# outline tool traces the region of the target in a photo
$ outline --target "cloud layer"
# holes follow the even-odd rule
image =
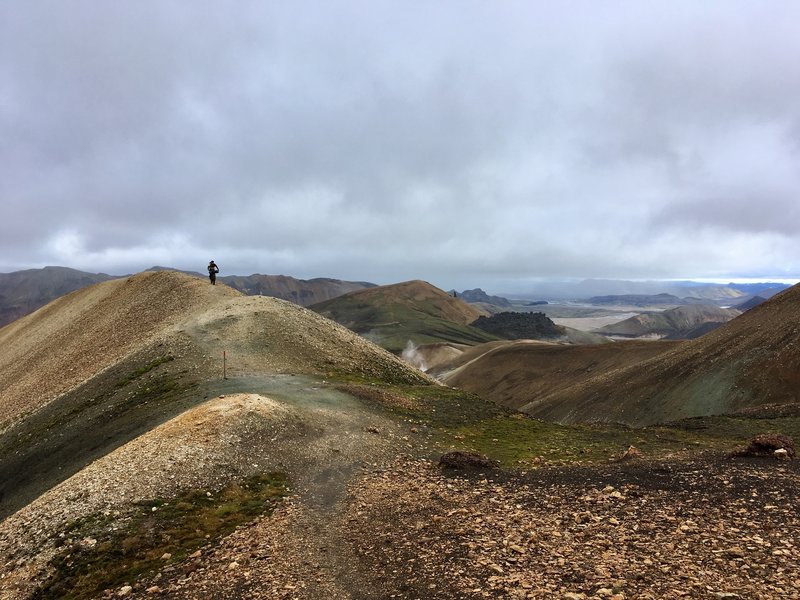
[[[423,277],[443,287],[485,287],[510,290],[542,277],[800,277],[800,69],[800,7],[793,2],[535,3],[410,2],[172,3],[51,2],[5,3],[0,11],[0,188],[4,217],[0,222],[1,271],[52,264],[120,273],[160,264],[199,269],[213,257],[227,274],[258,272],[386,281]]]

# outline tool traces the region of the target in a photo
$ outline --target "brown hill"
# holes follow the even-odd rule
[[[117,276],[84,272],[64,267],[45,267],[41,269],[33,269],[0,274],[0,327],[36,310],[53,300],[66,294],[100,282],[122,278]],[[325,278],[304,280],[282,275],[267,275],[256,274],[247,276],[223,276],[217,280],[249,295],[262,295],[280,298],[304,306],[330,299],[349,292],[376,286],[367,282],[354,282]],[[205,275],[197,272],[176,270],[170,267],[154,266],[145,272],[171,271],[205,279]]]
[[[5,325],[43,306],[56,298],[89,285],[113,279],[111,275],[89,273],[68,268],[51,266],[40,269],[32,269],[8,273],[0,273],[0,327]]]
[[[351,293],[348,297],[359,301],[385,304],[402,303],[406,306],[452,322],[467,325],[473,322],[484,313],[465,302],[452,296],[427,282],[419,280],[405,282],[377,287]]]
[[[404,364],[361,340],[345,329],[291,303],[268,297],[247,297],[224,285],[210,286],[206,281],[172,271],[142,273],[78,290],[0,329],[0,423],[6,425],[18,417],[36,410],[59,395],[90,379],[124,358],[148,346],[158,338],[174,337],[177,332],[195,336],[194,343],[208,343],[209,335],[198,323],[215,330],[209,352],[245,348],[239,359],[245,364],[256,362],[277,369],[324,372],[318,363],[327,361],[331,369],[360,357],[368,364],[388,360],[396,367],[406,369]],[[271,344],[280,350],[267,355],[260,351]],[[342,347],[349,347],[351,356],[342,356]],[[220,319],[224,319],[225,327],[220,327]]]
[[[469,391],[508,407],[519,409],[530,402],[533,398],[546,397],[596,377],[598,373],[608,373],[662,354],[674,347],[676,342],[629,341],[591,346],[522,342],[497,342],[471,348],[450,362],[438,365],[436,370],[440,375],[441,380],[448,385]]]
[[[374,283],[362,282],[355,282],[326,278],[317,278],[309,280],[305,280],[283,275],[270,275],[254,274],[247,276],[226,276],[218,278],[218,280],[248,295],[260,295],[271,296],[293,302],[302,306],[308,306],[334,298],[350,292],[368,288],[376,287]]]
[[[281,388],[280,377],[306,375],[320,378],[342,376],[391,383],[429,384],[433,381],[394,356],[339,325],[293,303],[270,297],[245,296],[225,285],[212,286],[200,279],[170,271],[145,273],[92,286],[63,297],[0,330],[0,515],[31,499],[95,459],[220,391],[262,393]],[[223,379],[223,352],[227,353],[226,371],[227,379]]]
[[[192,312],[238,296],[237,292],[223,286],[213,287],[199,279],[166,271],[141,274],[84,288],[57,299],[46,306],[0,329],[0,423],[6,425],[18,416],[32,412],[62,393],[99,373],[132,352],[146,345],[154,337]]]
[[[700,338],[680,343],[667,351],[635,364],[608,372],[601,372],[555,391],[533,398],[521,408],[533,416],[566,422],[587,421],[618,421],[636,425],[656,423],[687,417],[729,413],[769,404],[796,403],[800,401],[800,286],[794,286]]]
[[[606,335],[611,335],[629,337],[638,337],[652,335],[674,339],[689,337],[690,332],[708,323],[716,323],[721,324],[727,322],[742,313],[738,310],[721,308],[708,304],[696,304],[692,305],[681,306],[660,312],[645,313],[637,315],[619,322],[599,328],[594,332]]]

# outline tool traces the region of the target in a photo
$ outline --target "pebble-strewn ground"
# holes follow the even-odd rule
[[[490,473],[466,478],[444,474],[431,463],[407,461],[365,479],[353,492],[355,500],[350,513],[353,545],[367,569],[375,570],[377,578],[392,581],[396,598],[734,598],[800,598],[800,517],[796,500],[800,486],[797,463],[719,459],[706,462],[649,464],[639,463],[575,470],[540,470],[517,478]]]

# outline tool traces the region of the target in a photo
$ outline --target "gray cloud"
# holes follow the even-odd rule
[[[800,46],[800,11],[794,2],[590,3],[351,2],[237,3],[236,8],[208,2],[89,3],[75,2],[9,3],[0,8],[0,186],[5,217],[0,223],[1,271],[53,263],[118,273],[160,264],[199,269],[212,256],[230,273],[264,272],[391,281],[420,276],[446,288],[493,284],[508,291],[538,277],[733,277],[748,275],[800,277],[799,177],[800,75],[794,65]]]

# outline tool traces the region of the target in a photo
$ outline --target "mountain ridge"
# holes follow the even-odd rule
[[[523,406],[522,410],[536,417],[569,422],[588,420],[619,421],[637,426],[689,417],[734,412],[762,405],[800,402],[800,284],[784,291],[701,337],[683,342],[659,356],[588,379],[558,393],[541,397]]]
[[[310,308],[368,338],[373,339],[380,345],[398,354],[410,342],[417,345],[444,341],[459,343],[472,344],[493,340],[497,337],[469,325],[485,313],[425,281],[413,280],[405,282],[355,291],[322,303],[312,305]]]
[[[90,273],[69,268],[48,266],[40,269],[32,269],[0,274],[0,327],[21,317],[68,293],[100,282],[125,278],[132,275],[114,275]],[[305,280],[283,275],[270,275],[254,274],[245,276],[234,275],[218,277],[219,281],[250,295],[264,295],[281,298],[305,306],[332,298],[347,292],[376,286],[368,282],[353,282],[321,277]],[[204,279],[203,273],[156,265],[142,272],[172,271]]]
[[[673,339],[683,339],[691,335],[697,328],[702,326],[707,333],[711,324],[720,325],[731,320],[741,314],[739,310],[721,308],[708,304],[692,304],[665,310],[661,312],[643,313],[613,324],[604,326],[594,331],[596,333],[628,337],[639,337],[651,335],[656,335]]]

